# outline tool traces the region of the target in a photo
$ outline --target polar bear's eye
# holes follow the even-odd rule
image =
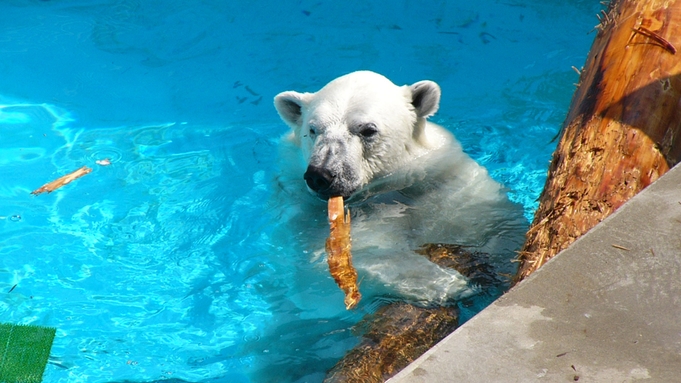
[[[316,129],[312,127],[309,130],[309,136],[312,138],[314,138],[316,134]]]
[[[378,130],[375,124],[371,123],[363,124],[359,132],[363,137],[368,138],[372,137],[378,133]]]

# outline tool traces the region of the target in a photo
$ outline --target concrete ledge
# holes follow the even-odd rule
[[[631,382],[641,380],[648,382],[681,382],[681,167],[677,166],[628,202],[617,211],[528,278],[469,321],[389,381],[393,383],[440,382]]]

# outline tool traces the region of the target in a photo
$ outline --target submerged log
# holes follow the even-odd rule
[[[667,171],[681,159],[681,57],[676,51],[681,45],[681,0],[612,0],[607,12],[603,12],[597,35],[580,77],[580,81],[562,130],[562,135],[550,165],[548,178],[540,198],[540,203],[520,254],[520,266],[514,282],[520,281],[574,241]]]
[[[350,351],[329,371],[324,383],[375,383],[384,382],[405,367],[456,329],[459,321],[458,309],[455,305],[436,307],[423,307],[403,302],[394,302],[378,309],[375,313],[364,318],[358,328],[364,329],[360,344]],[[426,244],[415,251],[441,267],[453,268],[468,278],[471,283],[477,286],[482,294],[501,286],[508,287],[508,278],[497,274],[494,268],[488,262],[489,256],[483,253],[468,251],[466,247],[452,244]]]
[[[498,274],[490,262],[488,254],[475,251],[471,252],[464,246],[454,244],[432,243],[428,243],[415,251],[441,267],[453,269],[468,278],[471,284],[487,289],[494,286],[507,284],[509,278]]]
[[[380,308],[372,317],[365,319],[365,324],[368,328],[361,343],[347,354],[328,374],[325,383],[373,383],[383,382],[398,372],[458,327],[458,315],[456,307],[446,307],[424,308],[401,302],[396,302]]]

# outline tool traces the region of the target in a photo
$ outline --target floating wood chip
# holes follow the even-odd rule
[[[328,215],[330,226],[330,235],[326,242],[326,248],[330,273],[338,285],[345,294],[344,302],[347,310],[354,308],[361,299],[357,283],[357,273],[352,264],[351,256],[350,219],[349,210],[346,214],[344,207],[343,198],[339,196],[329,198],[328,203]]]
[[[91,172],[93,169],[86,167],[88,166],[84,166],[79,169],[71,173],[61,177],[51,182],[50,182],[31,192],[31,194],[37,195],[45,192],[49,193],[71,182],[76,179],[81,177]]]

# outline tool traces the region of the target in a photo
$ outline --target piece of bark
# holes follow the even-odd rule
[[[355,308],[361,298],[357,282],[357,273],[352,264],[351,247],[351,239],[350,235],[351,227],[350,213],[345,211],[343,197],[338,196],[329,198],[328,203],[328,217],[330,225],[330,234],[326,242],[327,260],[330,272],[335,281],[345,294],[344,302],[347,310]]]
[[[580,78],[580,83],[572,101],[569,113],[562,128],[562,134],[550,165],[548,177],[540,199],[540,203],[520,254],[520,266],[514,282],[522,280],[675,165],[681,158],[681,60],[676,53],[676,47],[681,46],[681,0],[658,1],[646,0],[622,0],[611,2],[608,12],[603,13],[597,35]]]
[[[46,184],[35,190],[30,193],[36,195],[46,192],[49,193],[69,183],[78,178],[90,173],[93,169],[86,167],[88,166],[84,166],[68,174]]]

